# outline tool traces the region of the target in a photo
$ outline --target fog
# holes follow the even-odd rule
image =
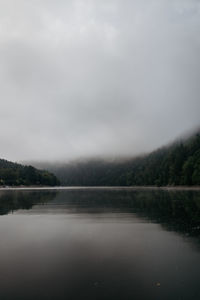
[[[12,160],[58,160],[94,156],[131,156],[150,151],[167,143],[187,131],[199,125],[200,96],[200,2],[196,0],[70,0],[28,0],[0,0],[0,136],[1,140],[0,157]]]

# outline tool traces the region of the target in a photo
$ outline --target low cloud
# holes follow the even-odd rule
[[[199,58],[200,48],[200,3],[195,0],[134,0],[94,0],[48,1],[0,0],[0,7],[0,129],[1,145],[0,156],[12,160],[72,159],[79,157],[100,155],[105,156],[134,155],[148,151],[165,144],[189,129],[199,125],[200,96],[200,62]]]

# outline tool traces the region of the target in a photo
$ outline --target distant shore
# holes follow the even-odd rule
[[[155,186],[54,186],[56,187],[48,186],[8,186],[4,187],[0,187],[0,191],[4,191],[9,190],[7,191],[14,190],[91,190],[95,189],[95,190],[99,189],[100,190],[156,190],[181,191],[185,190],[185,191],[189,190],[194,191],[200,191],[200,186],[163,186],[159,187]]]

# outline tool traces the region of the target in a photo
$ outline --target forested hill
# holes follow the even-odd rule
[[[136,186],[145,185],[149,186],[154,185],[158,186],[177,185],[200,185],[200,133],[197,133],[189,138],[175,143],[157,150],[145,156],[126,160],[117,160],[113,162],[99,159],[86,161],[82,161],[64,164],[44,164],[43,166],[56,174],[62,185],[77,186]]]
[[[56,176],[51,173],[47,171],[41,170],[39,170],[31,166],[26,166],[8,161],[3,159],[0,159],[0,185],[3,186],[7,185],[10,186],[18,186],[23,185],[27,186],[30,185],[43,185],[52,186],[59,185],[59,181],[56,177]]]

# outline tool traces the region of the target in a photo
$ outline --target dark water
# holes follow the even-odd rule
[[[104,299],[112,300],[122,299],[175,300],[183,299],[188,300],[192,299],[196,300],[200,299],[200,192],[184,191],[171,192],[163,191],[97,190],[32,191],[0,191],[0,299],[41,300],[51,299],[55,300],[66,299],[73,300],[80,299]]]

